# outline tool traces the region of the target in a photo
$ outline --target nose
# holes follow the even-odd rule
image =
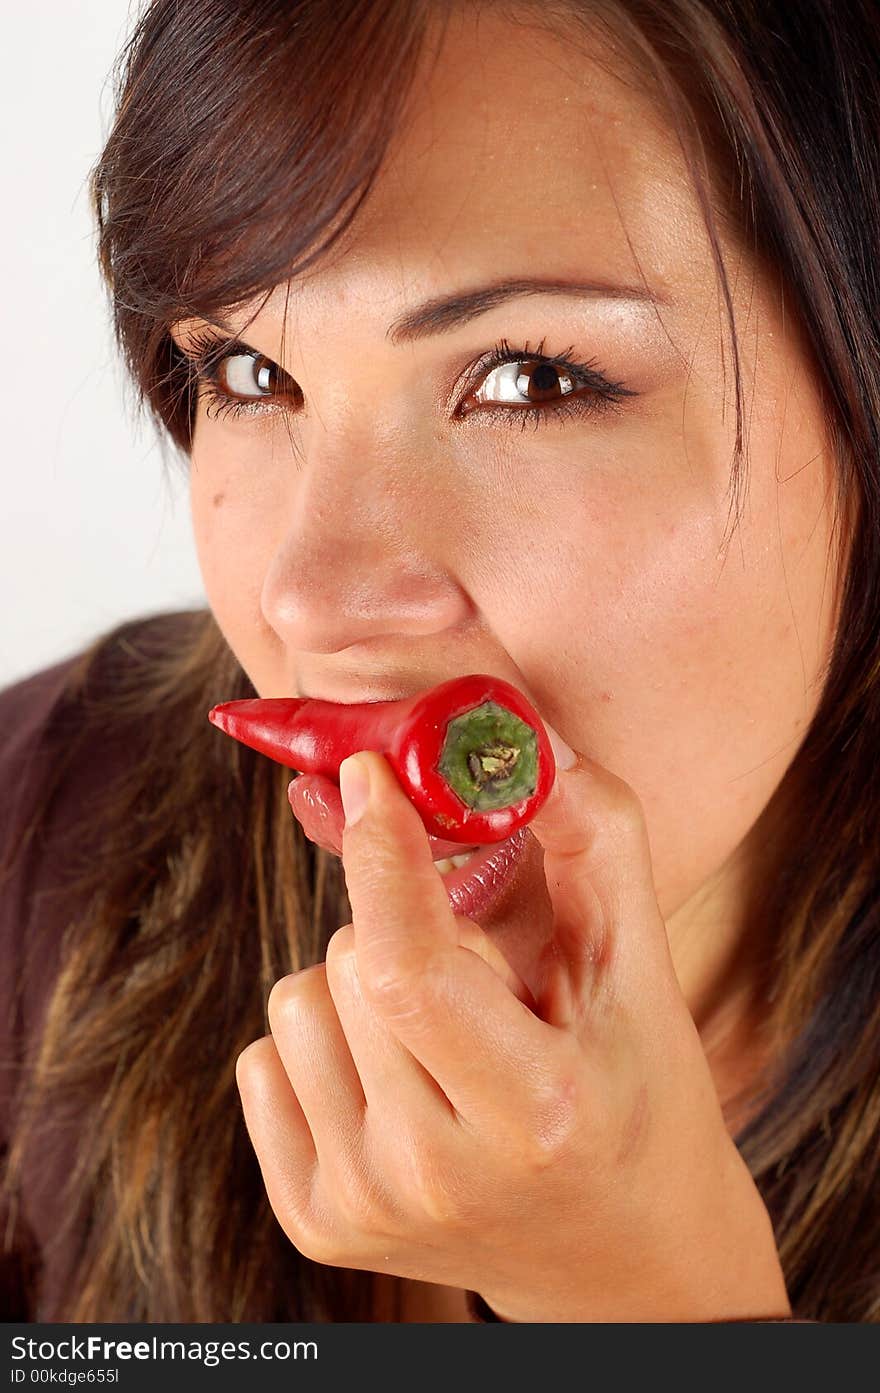
[[[265,575],[261,598],[263,616],[289,651],[329,654],[382,636],[429,637],[461,624],[469,612],[469,601],[449,570],[448,532],[445,537],[438,491],[426,481],[439,476],[434,461],[423,468],[396,449],[356,448],[350,438],[346,450],[328,440],[311,448],[295,478],[291,521]]]

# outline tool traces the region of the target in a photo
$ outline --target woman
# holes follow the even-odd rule
[[[125,623],[80,655],[5,691],[7,820],[3,950],[11,968],[7,1284],[36,1320],[464,1320],[470,1312],[512,1321],[877,1319],[880,1299],[877,775],[880,528],[876,113],[880,27],[873,6],[625,0],[532,6],[153,0],[128,50],[115,125],[94,177],[102,250],[121,345],[137,384],[189,469],[194,532],[211,610]],[[454,915],[437,873],[421,821],[375,751],[359,760],[374,796],[360,818],[290,792],[290,772],[223,737],[204,718],[215,702],[257,695],[387,701],[475,671],[512,681],[571,750],[503,894],[471,918]]]

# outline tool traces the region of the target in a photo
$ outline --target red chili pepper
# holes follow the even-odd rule
[[[488,844],[505,840],[535,815],[550,793],[556,773],[548,736],[536,711],[515,687],[496,677],[478,674],[452,679],[414,697],[399,700],[345,704],[306,698],[244,699],[214,706],[207,717],[213,724],[242,743],[299,772],[324,775],[337,781],[341,760],[360,750],[372,750],[385,755],[430,835],[463,844]]]

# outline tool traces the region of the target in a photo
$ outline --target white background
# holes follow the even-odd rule
[[[2,492],[0,496],[0,582],[3,596],[0,626],[0,687],[78,651],[85,643],[123,618],[207,605],[192,540],[185,474],[170,451],[165,459],[146,416],[138,423],[131,391],[113,345],[107,301],[97,268],[86,180],[112,120],[111,68],[141,6],[131,0],[45,0],[39,5],[5,5],[3,20],[3,79],[0,90],[4,153],[0,259],[5,309],[0,365],[2,421]]]

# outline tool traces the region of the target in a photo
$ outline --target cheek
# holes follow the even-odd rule
[[[268,501],[253,484],[240,458],[227,458],[230,450],[207,440],[193,451],[190,473],[189,500],[194,541],[207,599],[222,633],[258,689],[270,681],[265,671],[267,646],[272,640],[261,612],[260,598],[262,582],[275,545],[268,519],[279,514],[277,509],[267,511]]]
[[[727,518],[726,475],[706,485],[706,456],[691,455],[691,471],[658,470],[656,450],[642,460],[641,487],[632,484],[639,453],[628,451],[629,487],[609,472],[589,489],[589,503],[570,500],[557,528],[550,567],[554,603],[548,605],[545,584],[535,607],[525,591],[520,598],[532,613],[526,675],[546,717],[589,753],[635,787],[646,813],[660,907],[669,916],[729,856],[761,813],[793,758],[818,703],[823,669],[833,635],[832,568],[824,584],[830,541],[827,499],[828,473],[821,458],[778,485],[775,465],[786,458],[755,439],[741,526],[721,553]],[[803,464],[810,456],[795,448],[787,457]]]

